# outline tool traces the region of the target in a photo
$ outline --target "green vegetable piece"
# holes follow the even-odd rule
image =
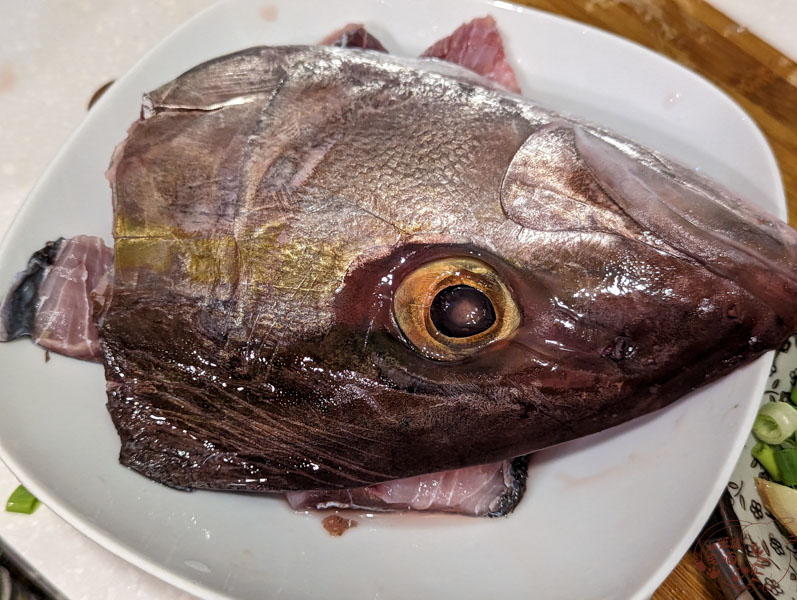
[[[766,403],[761,407],[753,425],[753,433],[759,440],[772,445],[776,445],[781,443],[792,435],[797,429],[797,410],[789,403],[777,401]]]
[[[792,389],[790,393],[790,400],[793,404],[797,404],[797,385],[795,385]]]
[[[6,511],[27,514],[33,513],[40,504],[39,500],[34,496],[23,486],[19,485],[12,493],[6,503]]]
[[[779,482],[781,481],[781,473],[774,456],[774,449],[770,446],[762,442],[758,442],[752,449],[751,454],[761,465],[768,473],[773,480]]]
[[[786,485],[792,486],[797,485],[797,448],[792,448],[788,449],[774,451],[774,456],[775,462],[779,469],[782,478],[782,482]]]
[[[795,440],[793,436],[789,438],[788,438],[781,443],[780,445],[780,449],[785,449],[797,447],[797,442],[795,442]]]

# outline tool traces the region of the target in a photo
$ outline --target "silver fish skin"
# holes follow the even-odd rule
[[[141,116],[116,150],[108,176],[113,188],[115,256],[112,298],[99,329],[108,386],[108,408],[122,439],[121,461],[149,477],[175,487],[270,491],[351,488],[427,473],[504,460],[611,427],[662,407],[782,343],[797,327],[797,232],[746,204],[719,185],[610,131],[554,113],[453,65],[339,48],[291,46],[254,48],[204,63],[146,96]],[[442,285],[478,290],[443,309],[440,323],[428,315]],[[446,335],[447,319],[461,325],[462,309],[481,312],[472,335]]]

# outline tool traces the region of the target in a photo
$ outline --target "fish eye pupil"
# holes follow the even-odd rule
[[[430,307],[430,316],[433,324],[441,333],[449,337],[458,338],[470,337],[485,331],[495,323],[496,318],[493,304],[485,294],[476,288],[466,285],[455,285],[443,289],[435,297]]]

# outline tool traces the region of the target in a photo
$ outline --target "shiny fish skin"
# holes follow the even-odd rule
[[[780,344],[796,327],[795,233],[691,172],[604,130],[560,117],[455,66],[345,49],[296,46],[252,49],[205,63],[150,94],[126,141],[117,148],[109,174],[114,196],[115,277],[112,302],[100,329],[108,383],[108,407],[122,439],[121,462],[156,480],[178,487],[264,491],[357,487],[420,474],[503,460],[610,427],[661,407]],[[419,356],[398,331],[391,312],[392,290],[409,272],[428,261],[451,256],[477,256],[492,266],[511,290],[523,317],[513,335],[460,362],[440,363]]]

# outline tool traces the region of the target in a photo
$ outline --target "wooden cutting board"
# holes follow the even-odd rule
[[[797,226],[797,64],[744,29],[702,0],[515,0],[521,4],[559,14],[603,29],[627,38],[669,57],[705,77],[727,93],[751,115],[765,134],[778,160],[786,190],[791,226]],[[690,551],[655,594],[653,600],[697,600],[723,598],[710,581],[697,571]]]

